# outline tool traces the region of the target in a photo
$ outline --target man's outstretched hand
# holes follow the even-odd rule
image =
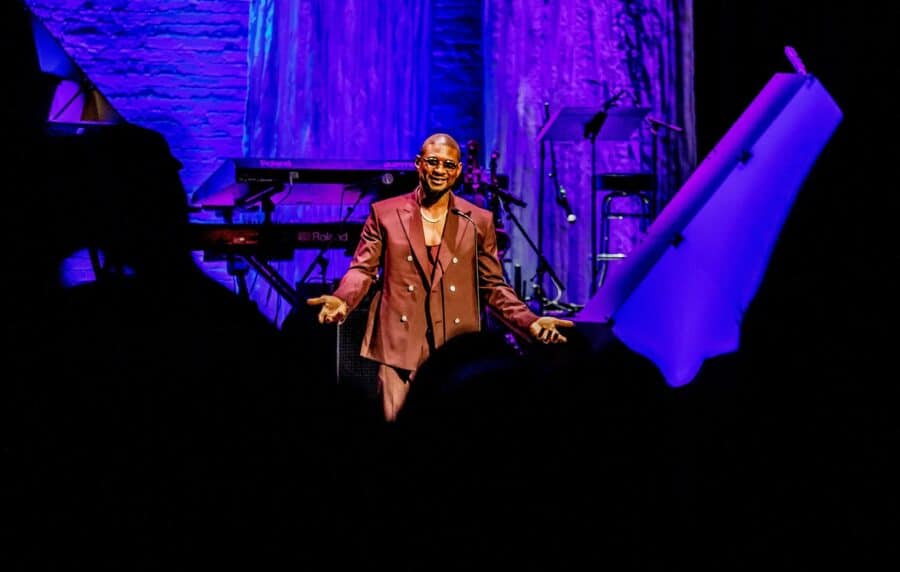
[[[338,297],[330,295],[323,295],[316,297],[307,299],[307,304],[313,306],[321,306],[318,318],[319,323],[341,323],[346,319],[348,312],[348,308],[346,303]]]
[[[544,343],[563,343],[567,341],[567,338],[559,332],[557,328],[562,327],[574,327],[574,321],[560,319],[550,316],[543,316],[534,321],[529,327],[530,333],[535,339]]]

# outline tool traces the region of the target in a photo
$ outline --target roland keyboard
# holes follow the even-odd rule
[[[224,161],[220,166],[194,193],[191,200],[193,205],[205,208],[245,207],[249,198],[261,192],[278,196],[273,198],[276,205],[283,206],[299,204],[341,205],[354,200],[345,193],[352,190],[367,195],[371,198],[385,198],[409,192],[418,185],[418,175],[412,160],[364,161],[357,160],[232,158]]]
[[[324,223],[261,223],[257,224],[199,223],[190,224],[189,241],[191,250],[203,250],[205,260],[220,259],[228,254],[249,255],[276,260],[288,260],[293,258],[294,251],[300,249],[342,249],[349,253],[355,249],[361,233],[363,222],[326,222]]]
[[[413,160],[372,161],[315,159],[281,159],[237,158],[231,160],[234,165],[235,181],[245,183],[292,184],[299,183],[340,183],[349,185],[376,182],[387,187],[405,180],[404,190],[411,190],[415,185],[417,175]]]

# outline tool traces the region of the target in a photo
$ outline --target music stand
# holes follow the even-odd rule
[[[642,107],[612,107],[602,106],[599,112],[596,107],[566,106],[553,113],[538,133],[537,138],[540,144],[540,156],[541,170],[539,188],[538,213],[538,248],[543,250],[543,208],[545,188],[545,142],[560,141],[579,141],[583,139],[589,139],[591,143],[591,198],[592,283],[595,282],[597,250],[596,196],[597,192],[596,159],[596,141],[627,141],[637,130],[651,109]]]
[[[538,141],[576,141],[589,137],[592,122],[597,124],[601,127],[596,138],[600,140],[627,140],[635,131],[650,110],[649,108],[628,107],[624,108],[614,107],[605,111],[598,111],[596,107],[586,107],[566,106],[553,113],[537,135]]]

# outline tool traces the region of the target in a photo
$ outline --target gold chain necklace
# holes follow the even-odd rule
[[[420,207],[420,216],[427,222],[434,224],[440,223],[446,216],[447,212],[445,211],[443,214],[436,218],[432,218],[427,215],[422,207]]]

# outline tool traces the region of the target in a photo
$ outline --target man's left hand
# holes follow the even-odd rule
[[[563,343],[567,341],[567,338],[559,332],[557,328],[562,327],[574,327],[574,322],[549,316],[543,316],[534,321],[529,327],[530,333],[535,339],[544,343]]]

